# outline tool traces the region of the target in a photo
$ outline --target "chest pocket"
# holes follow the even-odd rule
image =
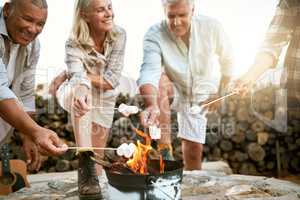
[[[106,59],[102,54],[98,54],[94,52],[90,52],[92,53],[85,53],[84,55],[83,62],[84,66],[86,69],[88,73],[96,74],[100,74],[103,69],[106,65]]]

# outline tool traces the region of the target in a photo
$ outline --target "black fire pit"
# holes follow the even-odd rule
[[[147,175],[119,172],[119,171],[106,168],[105,170],[109,185],[109,195],[111,200],[128,200],[126,199],[135,200],[181,200],[181,186],[183,169],[183,165],[181,161],[164,161],[165,165],[165,169],[164,173],[160,174],[159,171],[159,160],[150,160],[148,167],[149,174]]]

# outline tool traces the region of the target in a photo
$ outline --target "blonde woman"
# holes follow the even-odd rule
[[[107,138],[112,123],[115,103],[117,93],[115,89],[118,84],[123,65],[124,52],[126,40],[126,35],[124,30],[113,23],[114,13],[113,13],[111,0],[77,0],[75,11],[74,22],[71,35],[66,44],[66,62],[68,70],[55,78],[50,87],[50,93],[55,94],[62,107],[71,113],[72,123],[77,145],[83,147],[105,147]],[[101,170],[100,166],[97,166],[97,175],[96,173],[95,166],[90,157],[96,153],[90,149],[86,148],[78,151],[79,160],[78,179],[78,187],[80,199],[101,199],[101,193],[97,176]],[[104,152],[95,152],[101,155]]]

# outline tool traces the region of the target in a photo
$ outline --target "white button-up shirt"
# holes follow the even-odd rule
[[[216,93],[218,89],[218,82],[214,73],[216,71],[215,56],[217,56],[221,67],[221,74],[227,76],[232,76],[233,72],[233,59],[231,47],[229,40],[223,30],[222,26],[215,20],[211,18],[203,16],[192,17],[189,49],[181,39],[175,37],[173,33],[169,31],[166,20],[151,27],[146,34],[144,38],[144,57],[140,72],[140,77],[138,81],[138,85],[151,84],[157,88],[158,86],[161,74],[164,71],[173,83],[183,98],[189,101],[194,102],[202,101],[208,98],[208,94]]]

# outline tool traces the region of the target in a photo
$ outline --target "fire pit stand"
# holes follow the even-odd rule
[[[105,170],[109,185],[108,191],[111,200],[128,200],[126,199],[135,200],[181,200],[181,186],[183,169],[183,165],[181,161],[165,161],[165,172],[161,174],[157,173],[151,173],[147,175],[135,174],[128,174],[116,172],[109,169],[105,169]],[[152,160],[150,166],[159,166],[159,160]]]

